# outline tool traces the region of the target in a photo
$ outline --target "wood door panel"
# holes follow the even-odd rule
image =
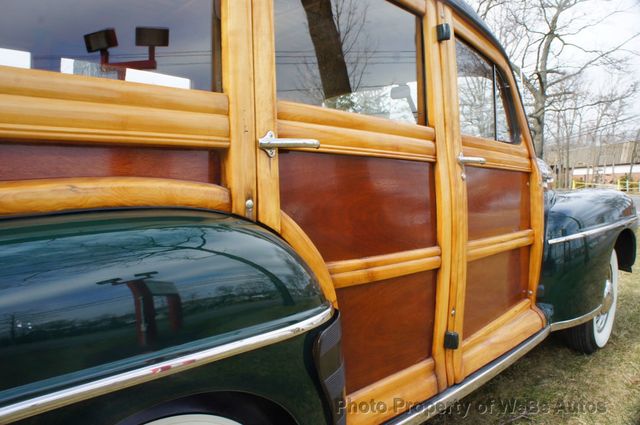
[[[508,251],[487,257],[468,263],[465,302],[463,336],[466,339],[527,297],[529,248],[525,247],[520,249]]]
[[[347,393],[351,393],[394,373],[407,368],[430,357],[431,353],[435,307],[436,271],[430,271],[368,284],[338,289],[337,294],[342,318],[343,336],[342,344],[345,361],[347,384]]]
[[[220,162],[218,154],[213,151],[123,147],[109,147],[56,145],[1,144],[0,149],[0,180],[44,179],[50,178],[134,176],[141,177],[167,178],[220,184]]]
[[[530,228],[529,183],[529,173],[521,172],[466,166],[468,207],[468,241],[472,240],[525,230]]]
[[[392,159],[302,152],[283,151],[279,156],[281,207],[309,236],[321,253],[325,261],[347,260],[429,247],[436,245],[436,217],[433,168],[431,163]]]

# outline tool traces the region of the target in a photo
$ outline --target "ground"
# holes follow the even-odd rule
[[[435,417],[428,425],[471,424],[534,424],[557,425],[599,424],[614,425],[620,424],[637,425],[640,421],[640,257],[636,261],[635,274],[620,272],[618,310],[611,340],[605,348],[590,356],[579,354],[565,347],[560,335],[553,335],[500,375],[453,407],[450,412]]]

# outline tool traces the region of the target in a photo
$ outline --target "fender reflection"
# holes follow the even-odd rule
[[[0,409],[0,422],[5,423],[19,420],[75,402],[80,401],[139,384],[210,363],[292,338],[315,328],[328,321],[333,315],[333,308],[328,308],[320,313],[302,321],[286,327],[205,350],[120,374],[63,390],[10,405]]]
[[[548,243],[550,245],[569,241],[597,234],[620,227],[627,226],[631,224],[636,221],[639,217],[632,217],[632,218],[620,221],[606,225],[602,226],[594,227],[590,229],[586,230],[570,235],[554,238],[549,240]]]

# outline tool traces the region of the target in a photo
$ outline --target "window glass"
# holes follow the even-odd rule
[[[211,90],[214,71],[219,60],[219,47],[212,50],[212,40],[218,40],[219,22],[213,0],[151,0],[143,2],[124,0],[87,1],[67,0],[11,0],[4,5],[0,20],[0,64],[69,73],[187,88]]]
[[[461,132],[465,134],[507,142],[512,142],[513,136],[508,117],[509,105],[510,105],[507,85],[494,64],[486,60],[475,51],[464,43],[458,40],[456,44],[456,56],[458,71],[457,77],[459,102]]]
[[[275,0],[277,90],[279,98],[299,102],[415,123],[422,123],[423,109],[418,94],[418,81],[421,77],[417,70],[417,19],[413,14],[382,0]]]

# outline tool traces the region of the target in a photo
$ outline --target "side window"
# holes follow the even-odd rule
[[[0,20],[0,65],[15,66],[176,87],[206,90],[217,89],[219,85],[219,5],[219,0],[192,0],[187,3],[176,0],[152,0],[144,2],[134,2],[126,0],[87,1],[67,0],[10,0],[4,4]]]
[[[275,0],[277,91],[279,99],[288,100],[401,121],[424,124],[424,110],[422,96],[418,96],[418,87],[423,77],[418,58],[421,47],[419,21],[416,16],[388,2],[380,0]]]
[[[509,92],[509,87],[495,64],[491,63],[464,42],[457,40],[456,45],[457,75],[460,119],[461,133],[509,143],[515,143],[517,139],[516,131],[511,127],[513,114]]]

